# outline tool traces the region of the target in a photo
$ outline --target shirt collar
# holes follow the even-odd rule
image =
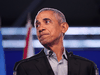
[[[46,55],[49,55],[50,50],[44,47],[44,51]],[[64,54],[67,60],[67,58],[66,51],[64,47],[64,51],[62,56],[62,58]],[[55,57],[56,57],[56,53],[55,55],[54,51],[52,55]]]

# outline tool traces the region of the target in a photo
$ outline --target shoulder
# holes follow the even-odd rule
[[[41,52],[29,58],[20,60],[21,61],[16,62],[14,66],[14,70],[15,70],[21,65],[29,65],[33,64],[37,62],[37,59],[41,57],[42,54],[43,56],[43,50],[41,50]]]
[[[95,63],[92,61],[86,58],[76,55],[73,54],[73,52],[69,52],[67,53],[68,57],[68,58],[73,59],[71,60],[76,61],[82,64],[87,65],[94,65],[95,67]]]
[[[76,55],[75,56],[73,53],[72,58],[76,60],[82,64],[85,65],[83,64],[87,65],[86,64],[91,66],[91,65],[95,67],[95,63],[92,61],[86,58]]]
[[[95,75],[95,71],[98,71],[96,64],[92,61],[86,58],[76,55],[72,54],[72,56],[70,58],[75,61],[79,66],[80,64],[80,68],[82,71],[83,69],[85,73],[86,70],[89,74],[87,75]]]

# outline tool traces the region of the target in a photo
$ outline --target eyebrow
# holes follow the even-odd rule
[[[42,19],[45,21],[50,20],[51,22],[51,19],[47,18]],[[40,23],[37,19],[36,22],[38,25]]]
[[[47,18],[42,19],[45,21],[50,20],[51,22],[51,19]]]

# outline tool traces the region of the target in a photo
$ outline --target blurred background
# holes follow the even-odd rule
[[[100,0],[0,0],[0,9],[1,27],[1,32],[3,37],[2,42],[3,49],[4,51],[5,59],[6,71],[6,75],[13,75],[13,68],[15,63],[23,58],[23,51],[25,47],[25,43],[27,31],[26,25],[27,21],[27,16],[29,12],[32,20],[33,29],[32,27],[32,35],[33,37],[32,44],[34,52],[34,54],[36,54],[41,51],[41,50],[43,47],[39,42],[36,36],[36,31],[34,27],[34,19],[37,13],[41,8],[48,7],[57,9],[63,12],[66,18],[69,25],[69,28],[65,35],[64,41],[64,45],[66,49],[70,52],[71,51],[76,55],[81,56],[93,61],[96,65],[97,63],[97,67],[100,68],[100,29]],[[100,70],[99,71],[100,73]]]

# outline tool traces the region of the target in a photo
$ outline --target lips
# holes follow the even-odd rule
[[[40,38],[45,35],[49,35],[49,33],[42,33],[39,35],[39,39]]]

